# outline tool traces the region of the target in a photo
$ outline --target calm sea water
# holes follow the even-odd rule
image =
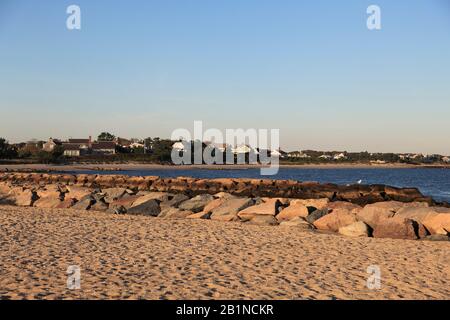
[[[347,168],[337,169],[288,168],[280,168],[279,173],[274,176],[260,176],[260,169],[228,169],[222,170],[200,169],[178,169],[137,170],[115,171],[87,171],[82,173],[109,174],[120,174],[132,176],[153,176],[170,177],[185,176],[197,178],[243,178],[288,179],[302,181],[315,181],[323,183],[329,182],[339,184],[353,184],[360,180],[365,184],[384,184],[399,187],[417,187],[424,195],[431,196],[438,201],[445,201],[450,202],[450,169],[426,169],[422,168],[400,169],[388,169],[384,168],[374,169],[351,169]]]

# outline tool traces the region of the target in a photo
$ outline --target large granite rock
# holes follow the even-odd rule
[[[93,192],[94,191],[88,188],[72,185],[68,185],[67,188],[68,193],[65,194],[65,198],[70,198],[78,200],[80,200],[86,196],[91,195]]]
[[[157,200],[153,199],[151,199],[137,205],[133,204],[133,206],[128,209],[127,212],[128,214],[139,215],[151,216],[155,217],[159,215],[161,211],[161,209]]]
[[[165,201],[162,201],[160,204],[161,207],[177,207],[182,203],[188,200],[190,198],[183,194],[176,194],[172,196],[169,196],[169,199]]]
[[[330,213],[329,209],[325,208],[327,209],[317,210],[316,210],[310,214],[306,217],[306,221],[311,224],[314,224],[315,221],[329,214]]]
[[[297,202],[293,201],[287,208],[282,209],[280,213],[277,216],[278,221],[283,222],[281,221],[286,221],[291,220],[297,217],[300,217],[305,218],[308,216],[309,212],[308,207],[303,204],[303,202]]]
[[[242,210],[238,214],[239,218],[243,221],[251,220],[257,216],[264,215],[268,215],[274,217],[276,216],[281,208],[282,203],[277,199],[268,199],[267,201],[261,204],[257,205],[251,206]],[[268,220],[260,218],[259,221]]]
[[[313,223],[315,227],[319,230],[335,232],[338,232],[340,228],[345,227],[354,223],[358,221],[356,215],[348,210],[342,209],[334,209],[332,212],[318,219]]]
[[[16,187],[11,190],[10,195],[13,199],[15,205],[20,206],[32,206],[35,201],[38,200],[38,196],[37,196],[36,192],[33,191],[29,189],[26,189],[22,187]]]
[[[124,195],[128,194],[126,188],[106,188],[108,189],[103,189],[102,191],[105,195],[105,199],[104,197],[105,202],[110,203],[122,198]]]
[[[249,198],[233,198],[229,199],[222,204],[211,212],[211,219],[213,220],[230,221],[234,221],[239,220],[237,214],[242,210],[252,205],[253,205],[253,200]]]
[[[306,220],[301,217],[296,217],[292,219],[287,221],[286,220],[279,223],[281,224],[278,225],[285,227],[295,227],[304,230],[309,230],[313,229],[313,226],[306,221]]]
[[[264,215],[256,215],[246,218],[245,223],[250,224],[264,226],[273,226],[278,225],[278,220],[272,215],[262,214]]]
[[[57,197],[52,196],[49,196],[41,198],[40,199],[35,202],[34,202],[33,206],[39,208],[59,208],[62,202],[59,196]]]
[[[135,201],[133,205],[139,205],[148,201],[153,200],[157,201],[159,203],[167,201],[169,201],[169,198],[174,195],[166,192],[147,192],[145,193],[139,193],[137,194],[142,196],[141,197]]]
[[[43,188],[38,189],[36,192],[39,198],[51,198],[62,199],[64,196],[59,185],[53,184],[49,185],[47,185]]]
[[[358,221],[346,226],[344,226],[339,228],[339,233],[345,236],[352,237],[366,237],[370,236],[371,230],[369,226],[365,223],[361,221]]]
[[[323,198],[319,199],[293,199],[290,201],[290,205],[302,205],[308,207],[312,207],[316,209],[317,210],[319,210],[327,208],[329,203],[329,199],[327,198]]]
[[[193,214],[193,212],[192,211],[180,210],[179,208],[171,207],[165,207],[167,208],[163,208],[158,216],[159,218],[170,219],[180,219],[185,218]]]
[[[89,210],[94,203],[95,203],[95,200],[91,195],[87,195],[79,200],[76,204],[72,206],[72,209],[77,210]]]
[[[397,213],[396,211],[395,217],[399,217],[411,219],[419,223],[423,224],[426,229],[432,234],[436,234],[447,235],[450,231],[450,208],[432,207],[403,207]]]
[[[390,218],[384,219],[378,222],[375,226],[373,233],[373,237],[378,238],[404,239],[415,240],[419,238],[419,225],[417,222],[410,219],[405,219],[400,217],[394,218]]]
[[[202,194],[193,198],[181,203],[178,207],[182,210],[192,211],[194,213],[200,212],[204,209],[207,204],[214,200],[214,196],[207,194]]]

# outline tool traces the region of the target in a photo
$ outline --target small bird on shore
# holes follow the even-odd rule
[[[361,184],[363,180],[361,178],[358,182],[357,180],[357,184]]]

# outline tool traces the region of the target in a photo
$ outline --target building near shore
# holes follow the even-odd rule
[[[58,146],[62,145],[62,142],[58,139],[49,138],[49,140],[43,144],[43,150],[47,152],[51,152]]]
[[[81,151],[82,151],[78,145],[74,144],[64,144],[63,147],[64,152],[64,156],[73,157],[78,157],[81,155]]]
[[[116,153],[116,143],[111,141],[101,141],[92,144],[92,153],[95,154],[102,154],[106,155],[107,154],[111,155]]]

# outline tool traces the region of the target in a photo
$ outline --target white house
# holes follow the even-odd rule
[[[286,155],[290,158],[310,158],[310,156],[300,151],[293,151],[295,152],[291,152]]]
[[[450,163],[450,157],[448,156],[446,156],[442,158],[442,161],[448,163]]]
[[[334,155],[333,159],[336,160],[343,160],[347,159],[347,156],[343,153],[338,154]]]
[[[248,153],[253,152],[257,154],[259,153],[248,145],[244,144],[242,144],[238,146],[231,149],[233,154],[244,154]]]
[[[330,160],[332,159],[332,156],[324,154],[324,155],[319,156],[319,159]]]
[[[179,152],[184,152],[186,151],[185,146],[182,141],[178,141],[180,142],[176,142],[172,145],[172,149],[173,149]]]

